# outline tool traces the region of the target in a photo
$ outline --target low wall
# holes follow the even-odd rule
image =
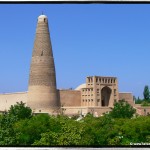
[[[17,103],[15,102],[20,102],[21,101],[25,103],[27,103],[27,99],[28,95],[27,97],[27,92],[19,92],[15,93],[12,93],[0,94],[0,111],[5,111],[9,109],[11,105],[13,105]]]
[[[81,114],[85,116],[87,113],[91,113],[92,114],[96,117],[100,116],[104,113],[111,111],[112,110],[108,107],[63,107],[61,108],[63,112],[63,114],[65,114],[69,116],[76,115],[80,114],[79,115]]]
[[[133,108],[137,109],[136,110],[136,112],[137,114],[145,116],[146,115],[150,115],[150,106],[137,106]]]

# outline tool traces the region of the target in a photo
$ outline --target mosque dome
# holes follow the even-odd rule
[[[74,90],[81,90],[82,88],[86,88],[86,84],[85,83],[80,85]]]

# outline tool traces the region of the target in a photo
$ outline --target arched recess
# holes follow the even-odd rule
[[[102,88],[101,93],[101,106],[108,106],[109,104],[110,99],[112,90],[108,87],[106,86]]]

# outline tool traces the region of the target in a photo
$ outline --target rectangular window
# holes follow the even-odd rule
[[[114,89],[114,96],[116,96],[116,89]]]

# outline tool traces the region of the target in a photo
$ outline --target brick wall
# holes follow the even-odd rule
[[[9,109],[11,105],[13,105],[17,103],[15,102],[20,102],[21,101],[25,103],[27,103],[28,93],[26,92],[19,92],[17,93],[12,93],[4,94],[0,94],[0,111],[4,111]]]
[[[60,99],[61,107],[62,105],[65,106],[73,106],[73,107],[77,106],[81,106],[81,92],[80,91],[70,90],[58,90],[58,92]]]
[[[119,100],[125,99],[123,100],[127,101],[131,106],[134,106],[133,96],[132,93],[119,93]]]

